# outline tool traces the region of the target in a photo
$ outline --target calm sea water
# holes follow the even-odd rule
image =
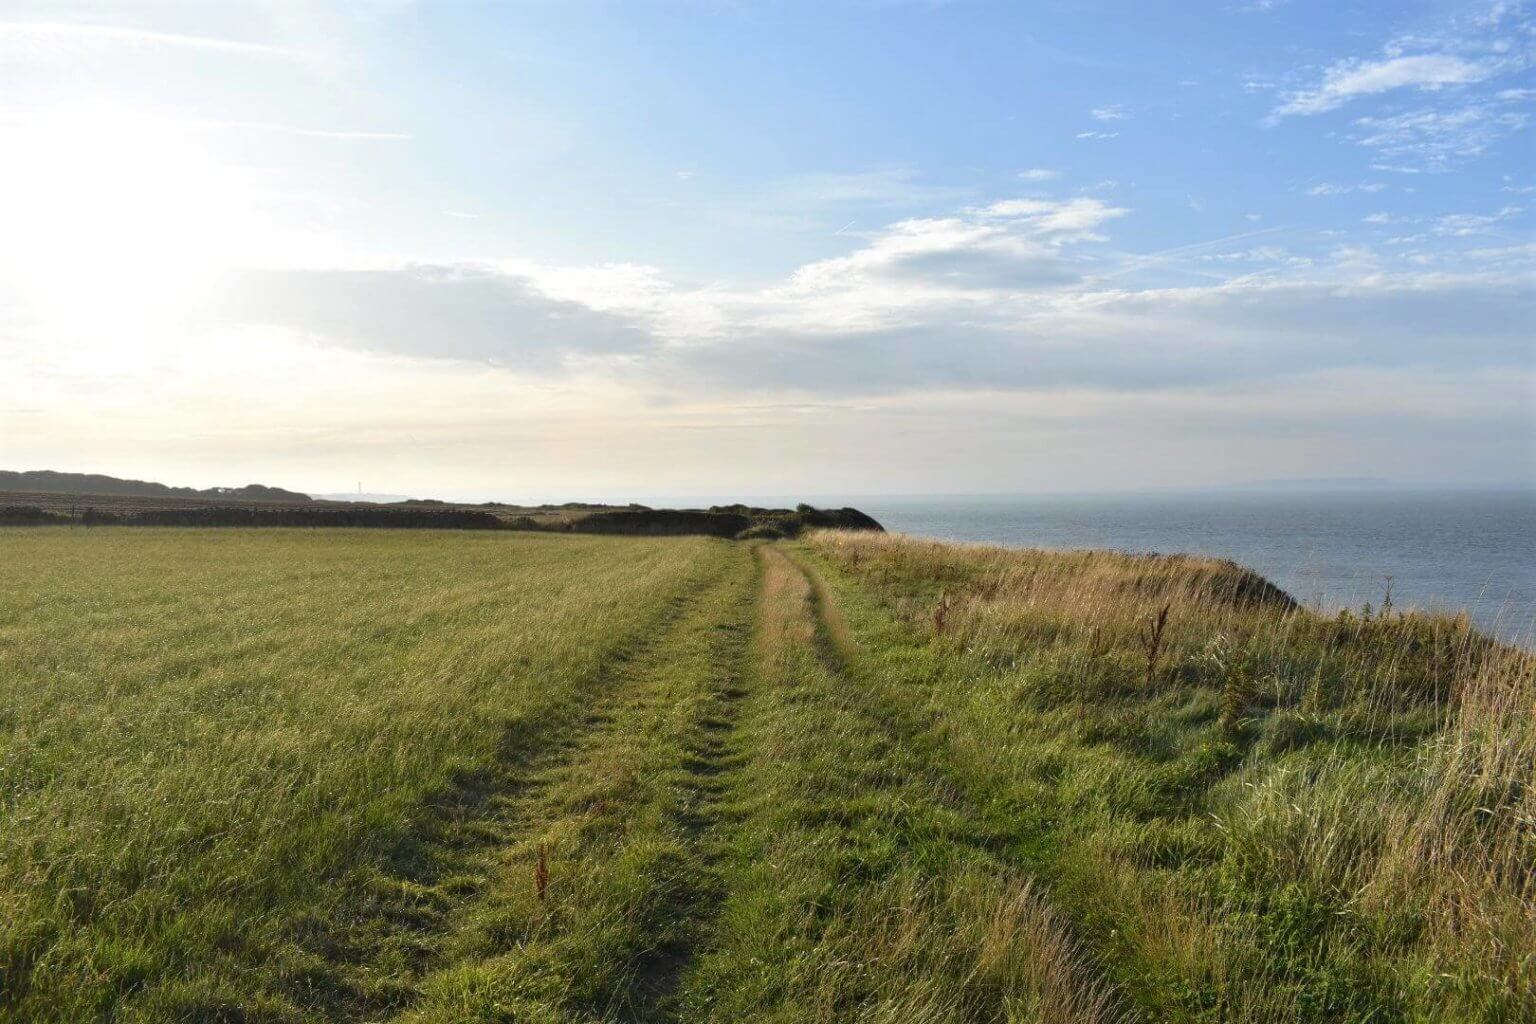
[[[1395,606],[1468,612],[1478,624],[1502,637],[1531,646],[1536,635],[1536,491],[1277,492],[1031,496],[770,496],[652,500],[657,506],[738,501],[783,507],[804,499],[823,507],[853,505],[872,515],[893,531],[949,540],[1051,548],[1110,548],[1133,552],[1194,553],[1229,558],[1258,571],[1302,602],[1331,610],[1342,607],[1379,606],[1390,580]]]
[[[1536,623],[1536,493],[1528,492],[1405,492],[985,497],[865,497],[848,501],[879,519],[890,530],[944,539],[1054,548],[1112,548],[1135,552],[1190,552],[1230,558],[1262,573],[1301,601],[1331,608],[1380,603],[1390,580],[1396,606],[1468,610],[1475,621],[1505,637],[1529,642]]]

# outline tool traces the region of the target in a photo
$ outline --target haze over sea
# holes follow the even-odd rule
[[[958,541],[1055,548],[1112,548],[1135,552],[1196,553],[1228,558],[1255,569],[1305,603],[1326,608],[1380,606],[1390,578],[1393,604],[1400,608],[1467,609],[1475,622],[1507,639],[1530,643],[1536,626],[1536,491],[1395,490],[1061,495],[899,496],[828,497],[815,499],[820,504],[855,504],[893,531]]]

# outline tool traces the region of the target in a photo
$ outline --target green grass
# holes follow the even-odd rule
[[[0,721],[0,965],[5,1013],[17,1020],[87,1021],[110,1011],[120,1020],[296,1020],[369,1015],[411,998],[408,938],[431,935],[442,913],[432,854],[453,833],[488,816],[482,803],[520,783],[524,763],[600,696],[616,658],[654,637],[670,615],[744,557],[725,542],[434,534],[47,529],[0,534],[0,676],[5,682]]]
[[[1389,614],[1318,616],[1225,562],[951,547],[879,535],[823,532],[796,544],[433,531],[15,528],[0,535],[0,1020],[310,1022],[774,1021],[778,1022],[1517,1021],[1536,1019],[1536,724],[1536,676],[1529,656],[1495,646],[1457,619]]]
[[[1182,1021],[1519,1021],[1536,1019],[1536,793],[1529,783],[1536,766],[1536,665],[1528,654],[1497,648],[1456,618],[1396,614],[1320,616],[1259,590],[1238,567],[1208,561],[950,547],[893,538],[821,533],[810,546],[844,613],[856,679],[940,744],[958,786],[977,804],[1013,808],[1003,819],[1023,861],[1141,1017]],[[1146,683],[1147,629],[1165,607],[1169,622],[1150,686]],[[942,632],[932,613],[947,606]]]

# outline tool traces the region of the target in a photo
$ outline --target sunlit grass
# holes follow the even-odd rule
[[[537,744],[539,732],[578,712],[606,660],[653,629],[671,597],[687,594],[719,570],[728,547],[718,542],[424,533],[70,530],[0,530],[0,814],[0,970],[3,1009],[18,1020],[81,1021],[117,1005],[127,1019],[215,1019],[230,1006],[281,1020],[313,998],[371,997],[372,976],[351,969],[368,948],[378,906],[390,907],[430,826],[433,803]]]
[[[1056,902],[1076,918],[1137,1003],[1173,1020],[1526,1020],[1536,1012],[1536,788],[1536,664],[1528,653],[1494,645],[1458,617],[1377,611],[1324,616],[1297,606],[1239,567],[1211,560],[949,546],[898,537],[823,533],[810,541],[852,617],[862,675],[918,711],[980,793],[1036,809],[1036,826],[1019,829]],[[1165,644],[1148,683],[1146,633],[1167,607]],[[942,633],[932,614],[942,601],[950,606]]]
[[[1241,567],[1206,559],[966,548],[874,534],[820,533],[796,544],[434,531],[90,529],[0,529],[0,1020],[480,1023],[514,1021],[1251,1022],[1521,1021],[1536,1018],[1536,670],[1531,655],[1494,644],[1457,617],[1308,611]]]

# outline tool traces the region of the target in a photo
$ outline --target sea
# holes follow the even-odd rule
[[[1363,492],[1316,491],[1155,494],[819,497],[812,504],[856,506],[878,519],[888,530],[947,540],[1057,549],[1108,548],[1132,552],[1195,553],[1232,559],[1261,573],[1301,602],[1327,610],[1381,605],[1389,588],[1394,607],[1466,611],[1484,630],[1529,647],[1536,632],[1536,491],[1446,491],[1387,490]]]

